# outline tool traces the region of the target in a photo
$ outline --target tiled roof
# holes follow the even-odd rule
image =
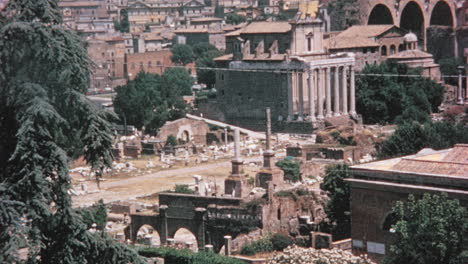
[[[96,1],[80,1],[68,2],[62,1],[58,3],[59,7],[79,7],[96,6],[100,6],[100,3]]]
[[[403,159],[391,168],[393,170],[409,172],[423,173],[444,175],[457,176],[468,177],[468,163],[460,163],[439,161],[435,161],[412,159]]]
[[[240,30],[236,30],[225,34],[226,37],[233,36],[238,36],[242,33],[242,29],[238,29]]]
[[[286,55],[284,54],[274,54],[271,56],[267,53],[263,53],[258,56],[255,56],[255,54],[248,54],[243,56],[242,60],[245,61],[281,61],[285,59]]]
[[[190,21],[194,22],[210,22],[223,21],[223,19],[215,17],[204,17],[200,18],[195,18]]]
[[[347,37],[341,37],[337,36],[339,37],[334,37],[324,40],[324,46],[329,49],[338,49],[355,48],[372,47],[376,47],[380,46],[379,44],[371,39],[364,37],[353,37],[355,38]]]
[[[442,159],[443,161],[452,162],[459,162],[468,164],[468,144],[457,144],[452,151],[451,151]]]
[[[227,54],[216,58],[214,58],[214,61],[229,61],[233,59],[233,54]]]
[[[291,25],[287,22],[252,22],[247,26],[243,29],[242,34],[259,34],[278,33],[287,33],[291,31]]]
[[[395,26],[393,25],[360,25],[358,26],[353,26],[347,29],[339,34],[340,37],[368,37],[366,38],[374,37],[378,36]]]
[[[400,59],[419,58],[432,58],[432,55],[428,53],[424,52],[420,50],[404,50],[406,51],[402,51],[387,57],[389,59]]]

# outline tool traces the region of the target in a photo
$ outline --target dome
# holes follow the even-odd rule
[[[417,42],[418,40],[418,39],[417,35],[411,32],[410,32],[408,33],[404,36],[405,43],[406,42]]]

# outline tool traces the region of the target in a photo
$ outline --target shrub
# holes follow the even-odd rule
[[[175,136],[171,135],[170,134],[167,138],[166,142],[166,146],[176,146],[178,145],[177,138]]]
[[[77,209],[77,213],[81,216],[84,224],[86,224],[87,228],[91,228],[92,224],[96,223],[98,231],[99,230],[103,230],[106,224],[107,218],[107,209],[102,199],[101,199],[92,206],[90,207]]]
[[[284,179],[292,182],[296,182],[300,180],[301,180],[300,166],[300,162],[290,158],[285,158],[284,160],[278,161],[275,165],[282,169],[284,172]]]
[[[269,237],[263,237],[256,241],[252,242],[248,244],[243,247],[242,248],[240,253],[243,255],[254,255],[258,253],[266,252],[270,252],[274,250],[274,247],[272,242]]]
[[[189,186],[185,184],[176,184],[174,192],[177,193],[194,194],[195,192],[189,188]]]
[[[278,251],[282,251],[283,250],[294,243],[292,239],[288,236],[281,234],[277,234],[279,233],[275,234],[271,237],[271,241],[273,245],[274,250]]]
[[[187,249],[180,250],[172,248],[163,247],[161,248],[142,248],[137,251],[141,256],[148,257],[159,257],[164,258],[166,264],[242,264],[243,262],[239,260],[224,256],[213,253],[202,252],[194,253]]]

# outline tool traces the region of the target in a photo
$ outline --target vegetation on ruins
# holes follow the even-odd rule
[[[185,184],[176,184],[174,190],[175,193],[192,194],[196,194],[194,193],[196,192],[189,188],[189,185]]]
[[[270,234],[260,238],[260,239],[254,241],[246,244],[241,248],[240,254],[250,256],[260,253],[270,252],[275,251],[281,251],[290,246],[294,244],[294,240],[288,236],[278,233]]]
[[[73,156],[82,155],[93,170],[110,165],[112,140],[111,125],[108,120],[109,114],[99,109],[83,95],[89,86],[89,62],[82,42],[76,35],[63,26],[59,8],[56,0],[10,0],[0,16],[0,180],[0,263],[20,263],[17,252],[22,247],[27,247],[27,263],[143,263],[134,251],[115,243],[102,232],[94,234],[88,232],[81,216],[73,209],[70,195],[71,181],[68,171],[68,163]]]
[[[350,236],[351,223],[350,214],[350,191],[349,184],[343,180],[351,177],[351,173],[347,164],[333,164],[326,167],[324,180],[320,185],[321,189],[327,192],[329,199],[325,207],[325,211],[328,217],[328,223],[324,223],[324,228],[332,232],[333,236],[337,240],[351,237]]]
[[[395,221],[392,226],[392,230],[395,234],[395,242],[390,248],[390,255],[382,262],[386,264],[407,263],[427,263],[456,264],[467,263],[468,259],[468,252],[463,248],[467,241],[466,235],[468,231],[468,214],[466,208],[462,207],[458,200],[453,200],[448,198],[447,194],[432,194],[425,193],[423,197],[417,198],[410,194],[407,201],[398,201],[393,209],[394,219]]]
[[[290,157],[286,157],[286,158],[280,161],[276,162],[276,166],[283,170],[284,174],[284,179],[292,182],[296,182],[301,180],[300,163],[300,161],[294,160],[294,159]]]
[[[452,147],[457,143],[468,143],[468,129],[465,124],[462,123],[457,125],[449,122],[427,122],[423,125],[416,122],[405,122],[397,127],[396,131],[386,140],[377,144],[376,143],[377,157],[382,159],[407,155],[416,153],[424,148],[430,148],[438,150]]]
[[[413,120],[421,122],[429,121],[429,114],[438,111],[438,107],[442,102],[444,94],[444,87],[441,85],[427,78],[421,77],[410,77],[401,75],[412,75],[421,76],[420,69],[411,69],[407,65],[394,63],[383,63],[379,65],[367,65],[362,72],[363,75],[357,78],[356,87],[356,103],[357,111],[363,115],[363,120],[365,124],[386,123],[399,123]]]
[[[130,81],[125,85],[116,87],[116,96],[114,99],[114,108],[122,124],[133,125],[139,129],[145,128],[145,131],[153,133],[167,121],[175,120],[185,115],[187,106],[183,100],[182,95],[191,95],[191,87],[193,83],[193,79],[185,69],[181,68],[169,68],[162,76],[155,74],[142,72],[138,73],[135,79]]]
[[[440,67],[441,74],[444,76],[457,76],[457,77],[447,77],[443,78],[445,83],[452,85],[458,85],[458,75],[459,74],[458,69],[459,66],[464,66],[464,63],[463,58],[458,58],[453,57],[449,58],[443,58],[437,61]]]
[[[330,23],[332,31],[340,31],[344,30],[350,26],[359,24],[359,4],[357,0],[333,0],[328,3],[327,9],[330,16]]]
[[[147,247],[138,249],[138,253],[143,256],[150,258],[153,257],[157,257],[164,258],[164,263],[167,264],[240,264],[245,263],[239,260],[225,256],[209,252],[201,252],[195,253],[188,249],[178,249],[166,247],[157,248],[151,247]]]

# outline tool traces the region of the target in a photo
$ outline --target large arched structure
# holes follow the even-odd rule
[[[448,4],[447,2],[442,0],[437,2],[432,10],[430,18],[430,25],[445,26],[453,27],[455,23],[455,18],[450,8],[449,2]]]
[[[359,4],[361,23],[370,25],[379,24],[391,24],[389,19],[396,25],[404,29],[412,31],[417,34],[420,39],[421,47],[425,50],[430,42],[434,32],[429,32],[430,28],[439,27],[438,32],[442,26],[448,32],[453,35],[450,38],[444,37],[447,43],[444,43],[442,47],[437,46],[436,49],[452,50],[456,47],[453,36],[454,30],[457,26],[456,11],[457,9],[455,1],[443,0],[358,0]],[[434,45],[441,41],[433,41]],[[446,39],[451,39],[451,43]]]
[[[401,28],[414,33],[418,36],[419,39],[424,40],[425,38],[425,19],[423,11],[420,5],[415,1],[409,1],[403,9],[401,13],[400,22],[399,26]]]
[[[394,24],[394,22],[392,14],[390,10],[386,5],[382,4],[378,4],[373,7],[368,19],[368,24],[371,25]]]

